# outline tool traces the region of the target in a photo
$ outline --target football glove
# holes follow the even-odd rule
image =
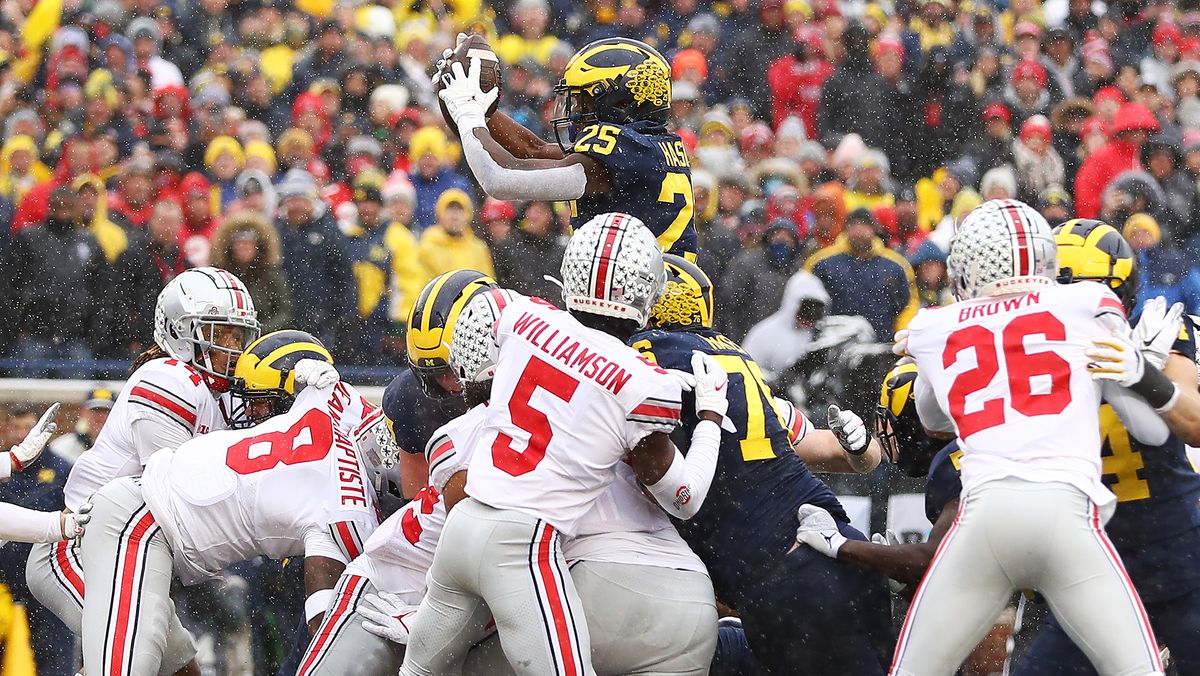
[[[1093,361],[1088,363],[1086,368],[1095,380],[1111,380],[1124,387],[1129,387],[1139,382],[1145,374],[1145,358],[1132,337],[1118,333],[1115,333],[1109,337],[1092,340],[1093,347],[1085,350],[1085,355]]]
[[[91,518],[90,512],[94,506],[89,502],[85,502],[73,513],[64,511],[61,520],[61,524],[63,539],[69,540],[81,537],[84,533],[86,525],[90,522]]]
[[[468,35],[461,32],[457,34],[454,48],[450,48],[444,49],[439,60],[435,63],[435,71],[431,78],[431,83],[436,86],[442,78],[447,63],[459,46],[468,39]]]
[[[57,430],[57,425],[54,419],[60,407],[60,403],[53,403],[44,413],[32,429],[21,442],[13,446],[9,451],[13,470],[20,471],[33,462],[40,456],[50,438]]]
[[[465,123],[470,123],[471,127],[486,126],[486,112],[499,96],[499,88],[495,87],[486,93],[482,91],[480,82],[481,62],[478,57],[471,57],[467,71],[463,70],[462,64],[457,62],[450,64],[449,72],[443,74],[444,87],[438,94],[456,125],[461,132]]]
[[[797,514],[799,521],[796,536],[797,543],[810,546],[825,556],[836,559],[838,550],[848,539],[840,533],[836,522],[828,511],[815,505],[806,504],[799,507]]]
[[[860,416],[849,410],[842,411],[838,406],[831,404],[828,408],[828,423],[830,430],[834,433],[844,450],[852,455],[860,455],[865,452],[870,441],[870,434]]]
[[[1185,309],[1183,303],[1175,303],[1168,310],[1165,297],[1159,296],[1146,302],[1134,331],[1134,340],[1140,347],[1145,360],[1160,369],[1164,367],[1172,347],[1178,336],[1182,325],[1182,317]]]
[[[894,333],[894,340],[892,348],[892,352],[898,356],[904,356],[908,355],[907,348],[910,332],[908,329],[902,329]]]
[[[296,364],[293,370],[296,386],[311,386],[319,389],[331,386],[340,380],[340,374],[332,364],[318,359],[300,359]]]
[[[727,396],[728,375],[712,356],[699,351],[693,351],[691,362],[695,384],[693,391],[697,413],[705,411],[713,412],[722,418],[721,428],[734,433],[736,429],[727,416],[728,405]]]
[[[402,601],[398,595],[390,592],[381,592],[377,594],[368,594],[355,611],[365,619],[362,623],[363,628],[370,633],[398,644],[406,645],[409,637],[413,616],[419,607]]]
[[[877,533],[873,534],[871,539],[872,543],[883,546],[896,546],[902,544],[899,538],[893,530],[887,529],[884,534]],[[907,588],[907,584],[890,578],[887,580],[890,591],[898,594]]]

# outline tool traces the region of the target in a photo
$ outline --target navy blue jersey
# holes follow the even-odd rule
[[[425,395],[415,374],[409,369],[405,369],[401,374],[393,379],[385,389],[382,402],[383,411],[397,443],[403,451],[413,454],[423,454],[427,443],[438,428],[465,413],[469,409],[462,397],[451,397],[436,399]]]
[[[573,148],[574,152],[586,155],[605,167],[611,179],[612,189],[604,194],[582,197],[574,202],[572,224],[577,228],[599,214],[614,212],[630,213],[648,226],[665,252],[695,259],[699,247],[694,219],[694,203],[688,155],[679,136],[670,132],[660,123],[641,121],[630,125],[596,124],[581,129]]]
[[[788,551],[795,539],[797,507],[807,503],[825,507],[840,523],[850,522],[833,492],[815,476],[793,451],[770,390],[763,380],[758,365],[735,343],[712,329],[696,332],[652,330],[631,337],[630,344],[663,367],[690,372],[693,349],[708,353],[729,373],[728,414],[738,433],[723,433],[714,482],[700,512],[692,520],[676,522],[680,533],[708,568],[718,598],[736,607],[745,591]],[[685,396],[682,427],[676,432],[675,445],[686,450],[695,422],[694,401]]]
[[[962,486],[959,468],[959,460],[962,454],[958,447],[957,440],[949,444],[936,454],[930,465],[925,492],[925,507],[926,515],[930,523],[936,523],[947,503],[959,497],[962,491]]]
[[[1106,526],[1106,531],[1121,555],[1130,576],[1145,601],[1153,601],[1178,595],[1200,585],[1200,478],[1187,457],[1184,443],[1173,433],[1161,447],[1142,444],[1130,436],[1111,407],[1105,403],[1101,410],[1103,482],[1117,497],[1118,505],[1114,516]],[[1196,346],[1194,327],[1187,321],[1172,349],[1190,360],[1195,360]]]

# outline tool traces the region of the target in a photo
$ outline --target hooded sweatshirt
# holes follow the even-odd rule
[[[820,280],[811,273],[802,270],[791,277],[786,284],[779,309],[752,327],[742,343],[743,347],[762,368],[775,372],[787,369],[804,356],[813,338],[812,328],[796,328],[796,314],[804,300],[816,300],[828,305],[831,299]]]

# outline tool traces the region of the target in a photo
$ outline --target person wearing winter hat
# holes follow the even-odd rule
[[[882,340],[905,327],[921,305],[912,267],[903,256],[887,247],[879,236],[879,224],[871,212],[865,209],[857,209],[847,216],[844,231],[832,245],[816,252],[806,261],[804,268],[819,278],[830,295],[829,314],[860,316],[869,321],[878,339]]]
[[[531,201],[524,206],[519,228],[515,229],[508,238],[498,243],[494,249],[495,259],[496,280],[502,287],[511,289],[528,296],[547,298],[558,292],[558,287],[546,277],[555,277],[565,251],[565,245],[559,230],[552,203],[544,201]]]
[[[488,196],[482,205],[479,218],[485,241],[494,248],[499,243],[511,236],[513,228],[516,222],[516,211],[511,201],[499,200]]]
[[[810,272],[800,270],[786,282],[779,309],[755,324],[741,342],[742,346],[762,369],[775,373],[783,372],[792,366],[806,354],[813,339],[817,322],[825,316],[830,297],[820,280]]]
[[[428,279],[444,273],[459,269],[476,270],[490,276],[495,276],[492,256],[486,244],[474,234],[471,224],[474,206],[468,193],[458,188],[451,188],[441,192],[436,204],[436,222],[421,233],[418,248],[418,256]]]
[[[1052,185],[1062,185],[1065,179],[1064,162],[1052,145],[1052,132],[1049,120],[1043,115],[1034,115],[1025,120],[1021,127],[1020,134],[1013,144],[1013,151],[1017,184],[1017,198],[1028,203],[1035,203],[1046,189]]]
[[[466,192],[472,190],[469,181],[452,168],[450,141],[439,127],[428,126],[420,129],[413,136],[409,145],[410,179],[416,191],[417,199],[415,216],[417,229],[422,229],[431,225],[437,220],[437,206],[440,197],[445,190],[453,188]]]
[[[1159,213],[1173,242],[1181,247],[1192,235],[1200,234],[1200,226],[1195,221],[1197,200],[1200,200],[1194,178],[1184,169],[1182,151],[1183,139],[1178,134],[1163,132],[1151,138],[1141,149],[1141,161],[1147,172],[1156,180],[1163,191],[1165,199]]]
[[[947,254],[935,242],[926,239],[908,259],[914,273],[916,286],[921,307],[942,306],[954,302],[950,287],[947,271]]]
[[[278,165],[276,153],[273,147],[265,141],[253,140],[246,143],[244,147],[245,160],[243,169],[260,171],[269,176],[274,176],[278,169]]]
[[[787,281],[799,270],[803,262],[800,255],[802,248],[795,223],[785,218],[779,218],[770,222],[757,240],[760,246],[743,251],[726,268],[722,284],[717,289],[715,318],[718,324],[723,324],[722,332],[739,341],[751,327],[766,317],[775,308],[779,307]]]
[[[1151,135],[1159,130],[1160,126],[1158,121],[1150,110],[1138,103],[1125,103],[1119,110],[1110,129],[1111,138],[1105,145],[1089,155],[1080,167],[1075,180],[1076,215],[1081,218],[1096,218],[1100,211],[1103,191],[1114,178],[1123,171],[1140,168],[1141,164],[1140,155],[1141,149]]]
[[[1032,115],[1049,115],[1053,98],[1048,87],[1049,79],[1046,69],[1041,63],[1033,59],[1019,61],[1013,68],[1009,87],[1004,91],[1004,100],[1013,115],[1013,125],[1018,125]]]
[[[1036,208],[1049,223],[1056,224],[1064,222],[1072,217],[1074,213],[1074,202],[1069,193],[1059,185],[1053,185],[1046,189],[1036,204]]]
[[[220,135],[209,142],[204,155],[205,166],[213,182],[218,201],[217,213],[224,213],[229,205],[237,198],[235,182],[238,174],[243,169],[245,162],[245,152],[238,140],[232,136]]]

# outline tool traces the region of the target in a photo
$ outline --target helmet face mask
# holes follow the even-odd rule
[[[496,286],[495,281],[479,272],[465,269],[442,274],[433,279],[424,287],[409,313],[406,339],[408,364],[426,396],[439,399],[460,396],[462,391],[449,364],[451,339],[457,319],[471,298],[479,292]]]
[[[207,267],[187,270],[168,283],[160,293],[156,303],[154,319],[154,339],[159,348],[172,357],[191,365],[205,376],[208,386],[216,391],[225,391],[240,356],[247,347],[259,337],[260,328],[251,297],[243,283],[232,274],[217,268]]]
[[[1088,219],[1073,219],[1056,227],[1054,233],[1057,245],[1059,266],[1057,282],[1067,284],[1082,281],[1093,281],[1109,286],[1122,302],[1127,312],[1131,314],[1137,299],[1138,283],[1138,263],[1136,253],[1118,230],[1103,221]]]
[[[555,139],[561,149],[565,152],[571,151],[577,138],[578,131],[588,126],[599,122],[590,94],[579,88],[572,88],[561,82],[553,88],[557,94],[551,122],[555,135]]]
[[[914,387],[917,376],[916,364],[905,357],[885,377],[876,409],[875,428],[884,455],[907,476],[919,478],[927,475],[934,456],[945,446],[945,442],[931,437],[926,433],[916,411]]]
[[[293,330],[275,331],[260,338],[247,347],[234,372],[230,388],[232,407],[227,422],[233,430],[251,427],[271,418],[288,412],[295,401],[296,387],[293,370],[301,359],[314,359],[333,364],[332,357],[319,340],[305,332]]]

